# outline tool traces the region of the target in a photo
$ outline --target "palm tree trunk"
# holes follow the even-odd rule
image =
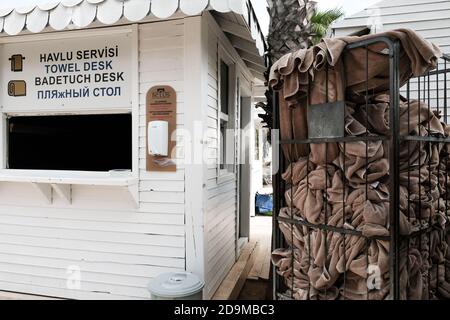
[[[277,60],[286,53],[311,46],[312,42],[311,27],[310,20],[315,11],[316,2],[308,0],[268,0],[268,8],[271,19],[268,38],[269,50],[269,54],[273,61]]]
[[[268,9],[271,19],[268,38],[269,52],[268,52],[270,60],[274,62],[280,58],[285,54],[298,49],[306,48],[312,45],[313,35],[311,31],[311,25],[310,20],[315,11],[316,2],[308,0],[267,0],[268,4]],[[263,109],[266,113],[259,115],[268,128],[272,128],[272,91],[266,91],[267,103],[258,103],[257,106]],[[266,74],[266,81],[268,78],[270,69]],[[270,132],[268,138],[270,142]]]

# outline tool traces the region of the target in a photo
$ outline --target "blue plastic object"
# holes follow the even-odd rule
[[[262,214],[271,213],[273,210],[273,196],[271,195],[261,194],[257,193],[256,196],[256,213]]]

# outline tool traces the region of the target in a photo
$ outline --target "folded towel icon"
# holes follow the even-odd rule
[[[8,95],[13,97],[26,96],[26,82],[22,80],[13,80],[8,83]]]
[[[26,59],[20,54],[15,54],[14,56],[13,54],[9,60],[11,61],[11,71],[15,72],[19,72],[23,71],[23,61]]]

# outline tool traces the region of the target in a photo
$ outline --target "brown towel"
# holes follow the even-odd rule
[[[399,29],[392,31],[359,37],[349,37],[326,39],[314,47],[307,49],[302,49],[296,52],[285,55],[272,66],[269,81],[269,85],[276,90],[283,88],[283,96],[290,106],[296,104],[297,98],[307,96],[309,80],[324,93],[323,88],[327,85],[317,80],[315,76],[319,73],[318,79],[325,80],[323,73],[327,65],[334,74],[328,78],[331,83],[329,87],[329,101],[335,101],[332,97],[343,97],[345,88],[353,92],[359,93],[365,89],[365,84],[368,83],[371,93],[385,92],[389,89],[385,87],[389,81],[388,77],[389,73],[389,57],[385,43],[379,43],[369,46],[369,81],[366,82],[366,53],[364,48],[350,50],[345,57],[345,70],[339,65],[342,61],[341,56],[345,47],[349,44],[382,36],[397,39],[401,42],[402,51],[405,56],[400,60],[404,61],[400,69],[402,84],[412,77],[422,75],[427,71],[435,68],[437,64],[437,59],[442,56],[441,50],[433,44],[429,43],[411,29]],[[317,103],[324,102],[324,98],[318,98]],[[363,89],[357,88],[364,85]]]
[[[368,245],[364,238],[347,235],[345,239],[341,234],[316,230],[284,223],[279,224],[288,244],[298,249],[299,263],[294,263],[299,269],[289,273],[279,272],[284,276],[287,286],[292,287],[294,299],[385,299],[389,292],[389,241],[371,240]],[[373,179],[367,189],[362,175],[355,174],[350,165],[346,167],[346,181],[344,189],[343,168],[339,161],[326,166],[315,165],[305,156],[289,166],[282,177],[292,186],[285,194],[287,203],[294,205],[291,209],[285,208],[280,212],[280,216],[304,219],[313,223],[325,223],[326,212],[329,225],[362,231],[363,235],[369,238],[389,235],[389,191],[387,185],[379,181],[383,176]],[[400,234],[408,235],[428,225],[430,218],[443,229],[447,222],[445,211],[445,201],[441,196],[446,193],[445,182],[447,160],[438,155],[446,149],[433,143],[427,147],[423,145],[413,144],[415,148],[420,148],[426,159],[410,167],[409,177],[418,185],[419,172],[422,187],[412,186],[407,183],[408,166],[403,165],[407,158],[403,158],[400,193]],[[437,231],[427,239],[412,241],[409,255],[403,254],[407,258],[402,262],[401,271],[402,298],[417,299],[434,298],[435,294],[431,291],[439,280],[438,295],[446,296],[447,280],[440,274],[432,277],[428,287],[428,272],[442,272],[449,260],[448,245],[443,246],[442,238]],[[430,134],[443,136],[449,131],[444,123],[428,132],[428,127],[435,126],[437,117],[433,114],[423,120],[413,122],[427,130],[419,130],[424,137]],[[368,265],[379,266],[381,276],[378,290],[367,289]],[[353,120],[353,130],[366,131],[356,112],[349,112],[346,122],[348,129]],[[352,146],[345,149],[348,158],[365,155],[365,144]],[[371,164],[386,156],[377,157],[377,151],[382,145],[369,145],[368,150],[368,157],[367,163]],[[372,119],[372,123],[379,123],[382,130],[385,115],[381,112],[376,112],[378,119]],[[336,285],[341,282],[344,274],[348,280],[345,287]],[[428,106],[416,103],[417,107],[428,112]],[[345,150],[340,148],[340,160]],[[383,110],[389,110],[389,105],[383,106]],[[438,175],[436,171],[438,167],[442,170]],[[376,131],[374,125],[371,130]]]
[[[281,90],[280,101],[280,126],[282,139],[307,139],[307,123],[306,106],[327,102],[344,101],[346,92],[356,100],[360,94],[368,89],[371,94],[386,92],[389,88],[389,56],[386,51],[386,45],[379,43],[369,46],[369,64],[368,69],[369,81],[366,81],[366,53],[364,48],[349,50],[342,59],[343,51],[347,44],[366,39],[370,39],[377,36],[384,36],[399,40],[402,45],[402,56],[400,70],[402,84],[412,77],[420,75],[436,66],[437,58],[441,56],[441,51],[434,45],[430,44],[414,32],[408,29],[400,29],[382,34],[359,37],[352,37],[325,39],[317,45],[308,49],[304,49],[285,55],[272,66],[268,84],[275,90]],[[311,149],[311,161],[321,165],[334,161],[338,153],[336,144],[312,144]],[[283,152],[288,160],[295,161],[300,157],[305,156],[308,152],[306,144],[295,146],[283,146]]]
[[[373,239],[377,236],[389,236],[390,230],[388,177],[389,175],[388,146],[384,141],[361,142],[282,146],[290,165],[283,175],[288,187],[284,197],[289,207],[281,209],[279,216],[305,220],[314,224],[322,224],[359,231],[364,236],[348,235],[280,222],[279,226],[289,248],[273,251],[273,263],[296,299],[387,299],[390,291],[389,266],[390,241]],[[348,43],[379,36],[371,35],[359,38],[326,39],[315,47],[286,55],[273,65],[269,83],[275,90],[280,90],[281,139],[304,139],[308,137],[306,106],[310,104],[348,100],[346,104],[345,131],[348,136],[383,135],[389,134],[389,53],[385,44],[379,43],[369,46],[367,54],[364,48],[342,53]],[[450,236],[444,232],[448,219],[447,208],[450,204],[446,199],[450,191],[450,162],[445,155],[450,154],[450,145],[424,142],[402,142],[400,153],[400,234],[409,236],[422,228],[433,226],[432,232],[415,236],[409,241],[409,251],[402,242],[400,270],[401,299],[424,299],[450,296],[450,271]],[[413,76],[418,76],[435,67],[441,51],[410,30],[399,29],[382,35],[401,41],[400,77],[402,85]],[[424,102],[400,100],[400,135],[449,137],[450,127],[440,122],[439,117]],[[378,268],[379,277],[370,285],[370,267]],[[368,89],[370,97],[362,99]],[[366,56],[370,61],[366,71]]]

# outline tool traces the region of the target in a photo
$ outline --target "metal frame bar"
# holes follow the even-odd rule
[[[259,35],[263,43],[265,52],[267,52],[268,46],[264,35],[255,11],[253,4],[252,5],[252,0],[248,0],[247,3],[248,9],[248,20],[250,24],[252,19],[252,17],[255,22],[259,33]]]
[[[281,199],[280,195],[285,193],[280,190],[282,181],[280,171],[280,166],[283,159],[283,155],[280,149],[280,144],[278,144],[279,138],[280,121],[279,116],[279,93],[274,91],[273,90],[272,99],[273,99],[272,104],[273,111],[272,124],[272,167],[274,171],[272,179],[273,191],[273,200],[274,202],[272,216],[272,251],[279,247],[283,240],[278,227],[278,214],[281,209]],[[272,264],[273,284],[273,297],[277,297],[280,286],[279,276],[276,271],[276,267]]]
[[[339,138],[326,138],[279,140],[277,139],[280,127],[279,97],[276,91],[273,95],[273,140],[273,163],[275,170],[273,178],[274,195],[273,234],[272,243],[273,249],[283,247],[285,240],[278,227],[278,223],[282,222],[290,225],[293,230],[294,225],[305,226],[308,230],[315,229],[342,234],[345,243],[346,234],[365,238],[359,231],[331,226],[326,224],[313,224],[299,218],[294,218],[292,214],[290,218],[277,217],[284,203],[285,183],[281,176],[284,171],[286,162],[281,147],[288,145],[292,152],[292,146],[298,144],[302,145],[337,143],[343,143],[345,152],[346,143],[357,142],[366,142],[366,147],[369,141],[389,141],[389,209],[390,221],[389,236],[383,237],[366,238],[366,242],[374,239],[390,241],[390,298],[396,300],[401,299],[401,290],[410,288],[400,288],[400,251],[403,244],[407,245],[408,255],[410,248],[410,240],[414,238],[419,239],[419,249],[422,245],[421,238],[424,234],[430,236],[431,232],[450,232],[450,225],[443,231],[430,220],[429,225],[421,228],[409,235],[400,235],[400,169],[399,165],[400,143],[407,142],[409,155],[410,142],[442,144],[450,144],[450,137],[410,135],[400,136],[400,42],[386,37],[376,37],[371,39],[357,42],[349,45],[345,48],[346,51],[358,48],[365,48],[376,43],[385,43],[389,50],[389,75],[390,105],[389,114],[390,132],[383,136],[369,136],[367,130],[365,136],[350,136]],[[448,75],[450,71],[446,64],[450,61],[450,55],[444,54],[442,58],[444,62],[444,67],[436,69],[418,77],[418,85],[417,90],[418,100],[428,104],[428,112],[431,111],[431,99],[437,99],[437,110],[439,114],[440,98],[439,94],[440,76],[444,79],[443,97],[444,101],[443,107],[445,123],[448,119]],[[277,274],[275,266],[273,266],[273,298],[284,300],[290,300],[294,297],[282,292],[282,285],[281,277]],[[410,213],[412,201],[410,191],[410,172],[412,165],[408,159],[408,220]],[[430,79],[431,75],[436,77],[436,97],[431,98]],[[411,132],[410,123],[410,81],[407,85],[408,105],[408,132]],[[420,219],[423,209],[420,197],[417,204]],[[420,165],[427,166],[426,161],[423,164],[419,163],[419,195],[421,186],[420,175]],[[448,200],[446,191],[445,200],[445,211],[448,220],[447,210]],[[439,269],[437,268],[436,292],[439,285]],[[431,171],[431,160],[428,159],[429,175]],[[431,276],[429,273],[428,278],[429,287],[431,282]],[[345,187],[346,180],[344,173],[343,182]],[[367,59],[366,65],[367,71],[369,62]],[[366,97],[369,92],[366,85]],[[448,174],[445,175],[446,186]],[[430,132],[430,126],[428,122],[428,132]],[[344,291],[345,289],[345,273],[344,275]],[[421,122],[419,111],[419,123]]]
[[[399,66],[400,42],[389,41],[385,43],[389,46],[390,54],[390,113],[389,120],[391,133],[389,157],[390,159],[389,175],[390,183],[390,232],[391,236],[390,249],[390,275],[391,295],[394,300],[400,300],[400,240],[399,236],[400,232],[399,203],[399,198],[400,188],[399,179],[400,171],[399,173],[400,131],[400,116],[399,112],[400,94],[400,73]]]
[[[399,299],[399,245],[399,218],[397,210],[399,202],[398,189],[399,191],[399,184],[398,179],[392,178],[398,176],[398,153],[400,140],[398,124],[399,120],[399,104],[400,98],[399,89],[399,56],[400,46],[398,41],[394,41],[387,37],[378,37],[372,39],[361,41],[348,45],[345,50],[350,50],[368,46],[372,44],[383,42],[389,47],[390,71],[390,79],[391,101],[391,112],[390,119],[394,119],[394,126],[391,126],[391,132],[385,136],[375,136],[332,138],[325,138],[297,140],[284,140],[278,141],[274,139],[272,141],[280,146],[285,145],[342,142],[353,142],[362,141],[366,142],[373,141],[384,141],[388,140],[390,143],[390,161],[391,168],[394,168],[394,175],[390,175],[390,201],[391,233],[389,237],[379,237],[379,239],[390,240],[391,244],[390,254],[391,274],[391,293],[394,299]],[[309,228],[315,228],[327,231],[337,232],[343,235],[345,242],[345,234],[351,234],[363,237],[361,233],[356,231],[343,228],[337,228],[325,225],[314,225],[302,220],[281,218],[278,216],[285,192],[281,190],[282,180],[282,164],[284,160],[282,151],[278,148],[274,148],[273,161],[277,160],[276,167],[280,169],[273,176],[274,198],[273,227],[273,249],[281,247],[284,241],[278,226],[278,222],[285,222],[294,225],[303,225]],[[275,92],[273,96],[273,129],[278,131],[280,127],[278,94]],[[286,295],[280,293],[280,277],[276,272],[275,266],[273,266],[273,298],[279,298],[288,299]]]

